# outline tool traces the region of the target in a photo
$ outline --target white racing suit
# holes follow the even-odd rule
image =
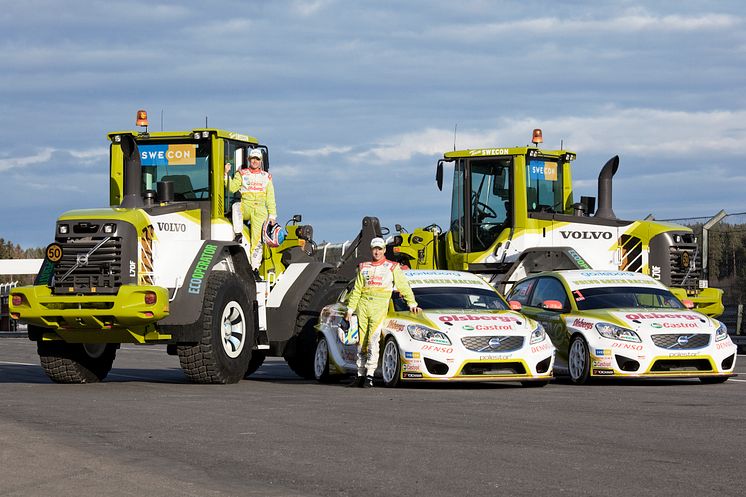
[[[244,221],[248,221],[250,225],[250,244],[251,264],[254,269],[258,269],[262,260],[262,236],[261,231],[263,224],[268,217],[276,218],[276,207],[274,191],[271,174],[260,169],[245,168],[237,170],[234,176],[230,181],[228,185],[231,193],[241,191],[241,210]]]
[[[378,262],[365,262],[360,264],[358,269],[354,287],[348,301],[348,310],[355,313],[358,319],[359,341],[357,349],[357,360],[358,376],[373,376],[378,364],[379,351],[382,325],[387,313],[393,289],[397,289],[410,307],[417,306],[414,295],[398,263],[383,259]]]

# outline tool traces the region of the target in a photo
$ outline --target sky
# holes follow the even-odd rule
[[[532,128],[542,128],[545,148],[564,147],[579,154],[572,168],[576,195],[596,195],[599,168],[613,155],[620,155],[620,167],[614,179],[613,210],[622,219],[708,217],[720,212],[746,212],[746,162],[740,148],[746,146],[746,4],[742,0],[724,1],[451,1],[295,1],[147,2],[0,0],[0,236],[25,248],[43,246],[53,240],[54,219],[65,210],[108,206],[108,132],[133,128],[137,109],[147,109],[154,129],[179,130],[208,126],[254,135],[269,147],[280,220],[299,214],[314,227],[316,240],[341,242],[357,235],[363,215],[375,215],[390,229],[397,223],[409,229],[434,223],[447,227],[450,208],[449,180],[441,193],[434,182],[436,160],[455,146],[459,149],[513,146],[529,144]]]

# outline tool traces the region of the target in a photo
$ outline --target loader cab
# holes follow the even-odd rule
[[[452,198],[450,224],[446,240],[449,267],[460,267],[467,269],[471,263],[482,260],[510,240],[517,230],[539,230],[556,214],[573,214],[570,163],[576,155],[565,151],[547,151],[532,147],[514,147],[509,148],[475,149],[445,153],[445,158],[438,162],[436,177],[438,187],[442,189],[444,166],[453,166]]]
[[[223,217],[230,212],[231,204],[238,199],[229,190],[224,178],[224,165],[231,163],[230,178],[239,168],[248,167],[248,154],[252,149],[259,148],[263,156],[263,169],[268,171],[269,163],[268,149],[251,136],[215,129],[200,129],[180,132],[145,132],[130,131],[110,133],[110,206],[115,207],[120,206],[127,192],[136,194],[142,201],[141,208],[155,208],[168,204],[187,202],[190,210],[196,208],[213,218]],[[139,162],[133,165],[136,174],[126,175],[127,166],[122,146],[125,135],[133,136],[137,146]],[[128,178],[137,178],[136,182],[128,186]]]

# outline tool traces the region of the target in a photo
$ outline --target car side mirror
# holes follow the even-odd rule
[[[522,309],[522,305],[520,302],[515,300],[510,300],[509,303],[510,309],[515,311],[519,311]]]
[[[682,300],[682,304],[688,309],[694,309],[695,305],[693,301],[687,299],[683,299],[685,300]]]
[[[546,310],[556,311],[560,311],[563,310],[563,306],[561,302],[556,300],[546,300],[542,302],[541,307]]]

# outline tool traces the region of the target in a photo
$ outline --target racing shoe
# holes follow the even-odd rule
[[[373,378],[372,376],[366,376],[364,381],[363,386],[365,388],[372,388],[374,387]]]
[[[363,383],[365,378],[362,376],[356,376],[350,383],[345,386],[353,388],[358,388],[363,387]]]

